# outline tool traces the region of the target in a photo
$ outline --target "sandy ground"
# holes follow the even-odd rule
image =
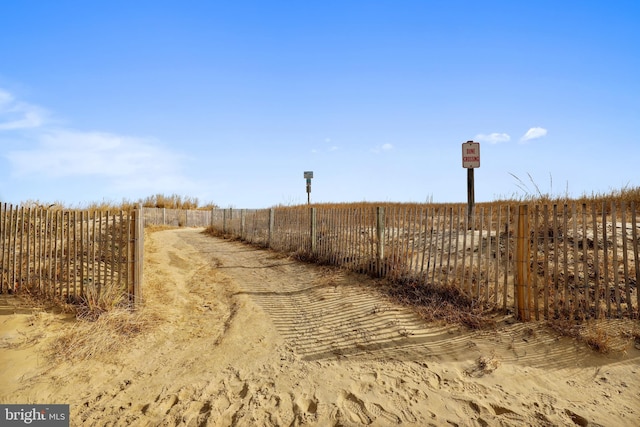
[[[4,295],[0,305],[0,403],[67,403],[71,405],[71,425],[157,426],[161,425],[218,426],[327,426],[454,425],[465,426],[580,425],[628,426],[640,424],[640,352],[630,339],[625,351],[601,355],[570,338],[555,336],[538,323],[522,324],[503,320],[495,331],[476,331],[424,322],[407,309],[387,301],[371,289],[373,282],[365,277],[323,267],[302,264],[276,254],[236,242],[228,242],[203,235],[200,229],[174,229],[149,233],[146,238],[145,279],[146,304],[141,314],[157,320],[142,334],[126,338],[113,336],[115,350],[98,351],[86,360],[70,360],[52,363],[45,357],[48,347],[76,324],[71,315],[23,307],[15,297]]]

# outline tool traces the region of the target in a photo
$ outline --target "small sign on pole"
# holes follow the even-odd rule
[[[313,171],[305,171],[304,173],[304,177],[306,180],[306,187],[308,206],[310,203],[311,183],[311,181],[312,177],[313,179]]]
[[[467,169],[468,216],[468,227],[471,228],[472,226],[473,215],[475,203],[474,196],[474,168],[480,168],[480,144],[473,141],[468,141],[462,144],[462,166]]]
[[[480,168],[480,144],[472,141],[468,141],[462,144],[462,156],[463,168]]]

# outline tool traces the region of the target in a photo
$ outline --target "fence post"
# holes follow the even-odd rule
[[[317,237],[317,223],[316,219],[317,217],[317,213],[316,208],[311,208],[310,223],[310,249],[312,257],[316,255]]]
[[[17,258],[16,260],[17,250],[16,240],[17,234],[17,226],[18,206],[14,209],[11,205],[10,214],[9,231],[10,235],[9,240],[9,261],[11,276],[10,274],[9,287],[10,292],[16,292],[15,282],[16,284],[16,272]]]
[[[376,207],[376,225],[377,247],[377,252],[376,267],[378,275],[381,276],[382,272],[384,257],[384,248],[385,226],[385,216],[384,207]]]
[[[131,225],[133,242],[132,243],[132,251],[129,253],[133,255],[132,271],[130,272],[132,281],[133,301],[135,307],[143,302],[142,293],[143,267],[144,234],[143,221],[143,209],[140,203],[137,208],[133,210]]]
[[[531,300],[531,292],[529,278],[529,265],[530,255],[528,205],[520,205],[518,208],[518,219],[516,235],[516,255],[515,262],[516,268],[515,287],[517,314],[519,320],[526,321],[531,320],[531,314],[530,310]]]
[[[4,240],[5,218],[4,214],[6,203],[0,203],[0,267],[1,265],[0,274],[0,293],[4,293],[4,279],[3,281],[4,273],[3,275],[5,265],[4,260]]]
[[[272,207],[269,211],[269,224],[268,243],[268,247],[271,247],[271,243],[273,235],[274,229],[275,215],[275,211]]]
[[[227,210],[225,209],[223,209],[223,224],[222,228],[223,234],[226,234],[227,232]]]
[[[244,240],[245,233],[246,213],[246,209],[242,209],[241,212],[241,223],[240,236],[241,240]]]
[[[4,288],[5,286],[4,280],[5,260],[4,250],[5,246],[5,219],[6,203],[0,203],[0,267],[1,265],[0,274],[0,294],[5,292]]]

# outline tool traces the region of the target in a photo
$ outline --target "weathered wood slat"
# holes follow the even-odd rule
[[[570,298],[569,266],[568,249],[568,205],[564,203],[563,210],[562,227],[563,243],[563,259],[564,275],[563,279],[564,283],[564,289],[563,308],[566,312],[570,313],[571,309]]]
[[[636,206],[635,202],[631,202],[632,227],[632,231],[634,262],[634,266],[636,285],[636,306],[640,316],[640,289],[637,287],[640,287],[640,259],[638,239],[638,228],[636,212]]]
[[[616,204],[613,202],[611,202],[611,206],[612,242],[612,266],[614,293],[617,313],[615,314],[619,317],[622,311],[621,306],[621,302],[619,285],[620,281],[619,276],[618,245],[616,226],[617,221],[616,214]]]
[[[594,202],[591,206],[591,211],[593,235],[593,241],[594,277],[594,282],[593,286],[594,290],[594,308],[595,312],[594,314],[596,318],[600,318],[600,272],[599,255],[598,232],[598,228],[596,208],[596,204]]]
[[[591,313],[589,313],[591,306],[590,298],[589,279],[588,254],[587,250],[588,246],[587,235],[588,231],[587,226],[587,209],[586,204],[583,203],[581,207],[582,229],[582,270],[583,274],[582,293],[582,297],[584,301],[584,308],[582,309],[585,313],[586,317],[589,318]]]
[[[603,251],[603,296],[605,299],[606,316],[611,316],[611,301],[609,287],[609,270],[608,272],[609,257],[607,229],[606,202],[602,202],[602,229]]]
[[[621,235],[622,241],[623,263],[623,272],[624,276],[625,292],[628,315],[632,317],[633,311],[631,297],[631,288],[629,278],[629,267],[627,235],[626,208],[626,204],[622,200],[620,209],[621,213]]]
[[[572,247],[573,251],[573,300],[571,306],[571,312],[574,313],[578,310],[580,299],[579,269],[578,242],[578,236],[577,211],[576,204],[574,201],[571,206],[572,229],[573,243]]]
[[[540,319],[539,303],[539,287],[538,279],[539,275],[538,266],[538,241],[539,237],[538,233],[539,229],[539,218],[540,214],[539,205],[536,205],[534,209],[534,228],[533,247],[534,251],[532,256],[533,258],[533,295],[530,297],[533,298],[533,307],[535,319],[538,320]]]
[[[462,289],[462,282],[459,278],[458,266],[458,262],[460,251],[459,243],[460,237],[460,229],[462,210],[462,206],[458,206],[458,207],[455,219],[455,230],[456,235],[455,248],[455,253],[453,270],[455,277],[454,281],[458,287],[458,288]]]
[[[544,285],[544,297],[544,312],[543,314],[545,319],[549,319],[549,289],[552,285],[549,276],[549,222],[548,213],[549,215],[548,205],[545,204],[543,207],[543,237],[544,259],[543,263]]]

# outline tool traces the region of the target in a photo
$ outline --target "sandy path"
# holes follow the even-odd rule
[[[117,352],[96,355],[88,360],[49,367],[40,355],[43,348],[69,325],[64,316],[42,313],[34,316],[9,306],[0,307],[0,403],[70,403],[73,425],[160,425],[267,426],[316,425],[371,426],[408,425],[633,425],[640,417],[640,351],[631,346],[625,354],[602,356],[567,338],[559,339],[545,332],[540,325],[505,324],[496,331],[474,332],[424,323],[411,312],[386,301],[371,291],[371,281],[361,276],[303,264],[239,243],[206,237],[197,229],[176,229],[149,233],[146,238],[145,283],[145,310],[160,317],[147,333],[122,343]]]

